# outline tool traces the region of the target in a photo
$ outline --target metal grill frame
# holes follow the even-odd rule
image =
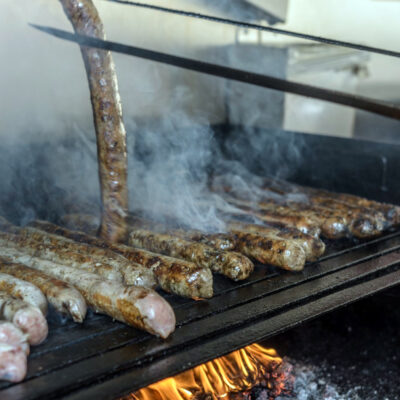
[[[298,274],[277,271],[271,267],[258,266],[249,281],[234,283],[222,277],[215,278],[215,297],[206,301],[194,301],[170,295],[164,295],[176,310],[177,328],[172,337],[165,341],[116,322],[107,317],[93,315],[86,320],[82,326],[69,322],[64,325],[56,322],[51,323],[49,337],[46,343],[33,349],[29,364],[27,379],[19,384],[0,383],[0,398],[6,400],[28,400],[61,398],[70,399],[115,399],[154,382],[173,375],[252,343],[263,340],[318,316],[400,283],[400,232],[395,232],[374,240],[349,247],[349,243],[340,243],[342,249],[331,247],[323,258],[317,263],[308,264],[303,272]]]

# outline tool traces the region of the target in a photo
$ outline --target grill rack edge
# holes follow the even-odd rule
[[[91,315],[82,326],[69,322],[62,324],[56,321],[50,323],[49,339],[42,345],[33,349],[29,359],[27,379],[19,384],[0,383],[0,397],[5,400],[28,400],[62,398],[73,400],[93,398],[100,399],[113,399],[250,344],[267,338],[318,316],[372,294],[400,283],[400,232],[394,232],[374,240],[355,245],[344,242],[334,247],[328,246],[327,254],[318,262],[308,264],[303,272],[296,274],[277,271],[271,267],[258,265],[253,275],[244,282],[234,283],[222,277],[215,277],[215,295],[212,299],[198,302],[169,295],[164,295],[174,308],[177,319],[177,330],[166,342],[102,316]]]

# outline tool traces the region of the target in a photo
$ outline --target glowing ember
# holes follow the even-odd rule
[[[274,396],[279,395],[284,389],[286,372],[281,369],[282,360],[273,349],[267,349],[257,344],[253,344],[225,356],[206,363],[175,376],[163,380],[140,390],[125,398],[125,400],[193,400],[197,398],[204,398],[216,400],[229,398],[229,394],[247,391],[256,385],[261,385],[269,389]]]

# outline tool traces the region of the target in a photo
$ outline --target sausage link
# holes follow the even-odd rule
[[[236,250],[265,264],[270,264],[289,271],[300,271],[304,269],[306,258],[305,251],[300,245],[289,240],[283,239],[276,237],[266,237],[261,235],[240,231],[234,231],[233,232],[236,242]]]
[[[210,298],[213,294],[213,279],[211,271],[207,268],[201,267],[191,262],[177,259],[124,245],[110,243],[96,237],[88,235],[82,232],[72,231],[58,226],[45,221],[33,221],[29,225],[47,232],[68,238],[80,243],[84,243],[103,248],[108,248],[122,255],[128,260],[139,264],[151,270],[161,288],[168,292],[187,297],[196,298]]]
[[[344,238],[348,232],[348,225],[347,221],[344,217],[335,215],[326,211],[325,215],[323,212],[316,213],[300,205],[293,203],[289,205],[271,200],[264,200],[261,202],[257,202],[254,206],[257,214],[266,215],[277,215],[297,218],[302,217],[306,223],[320,228],[323,236],[332,239]],[[253,203],[245,201],[231,198],[228,200],[240,208],[251,209]]]
[[[15,383],[20,382],[25,378],[27,370],[27,355],[20,349],[8,344],[0,342],[0,380],[4,380]]]
[[[194,262],[198,265],[211,269],[211,271],[222,274],[234,280],[242,280],[247,278],[254,269],[253,263],[246,257],[239,253],[216,250],[210,246],[182,239],[172,235],[164,233],[156,233],[151,231],[138,229],[131,232],[129,237],[129,241],[132,246],[139,247],[152,251]]]
[[[328,238],[333,239],[340,237],[340,233],[347,233],[359,238],[364,238],[377,236],[381,234],[385,227],[385,220],[383,215],[375,212],[370,212],[364,213],[359,210],[344,205],[340,206],[339,202],[326,202],[318,200],[316,196],[307,193],[306,201],[301,203],[289,200],[283,204],[283,207],[294,211],[299,215],[312,215],[320,221],[322,234]],[[272,206],[277,203],[273,200],[264,200],[258,204],[261,208]]]
[[[265,223],[274,225],[280,227],[286,227],[295,228],[306,234],[308,234],[318,238],[321,233],[321,229],[315,221],[310,221],[309,219],[299,215],[289,215],[280,213],[275,211],[261,210],[257,210],[250,207],[240,206],[240,208],[243,212],[243,214],[231,214],[228,216],[235,217],[247,216],[251,219],[255,218]]]
[[[74,322],[82,323],[86,315],[87,308],[86,303],[79,291],[78,291],[72,286],[58,279],[56,279],[40,271],[30,268],[27,266],[22,264],[10,263],[11,260],[0,256],[0,272],[12,275],[18,278],[26,280],[39,288],[45,295],[50,304],[59,312],[71,316]]]
[[[29,353],[29,345],[27,342],[27,336],[18,328],[12,323],[4,321],[0,321],[0,380],[4,380],[12,382],[19,382],[23,380],[27,371],[27,357]]]
[[[87,74],[91,98],[97,142],[98,162],[102,203],[103,209],[100,230],[100,236],[112,242],[121,242],[126,239],[127,229],[125,220],[128,208],[127,169],[126,133],[122,117],[122,110],[114,64],[110,51],[81,46],[81,51]],[[91,0],[60,0],[65,12],[71,23],[76,33],[105,40],[104,29],[97,11]]]
[[[44,295],[40,289],[31,283],[25,281],[14,276],[11,276],[14,274],[8,274],[1,270],[1,259],[0,262],[0,291],[5,292],[11,296],[18,299],[22,300],[31,305],[40,309],[44,316],[47,314],[47,301]]]
[[[38,308],[34,307],[23,301],[12,297],[5,292],[0,292],[0,318],[4,319],[13,323],[24,332],[27,334],[28,340],[31,345],[37,345],[44,341],[48,332],[48,328],[46,320],[42,313]]]
[[[15,227],[10,231],[18,234],[17,242],[14,246],[26,247],[26,251],[31,251],[31,254],[42,258],[49,259],[59,263],[93,272],[98,273],[108,279],[121,280],[130,285],[142,286],[151,288],[156,285],[155,279],[151,271],[136,263],[130,262],[124,257],[108,249],[99,248],[87,244],[74,242],[73,240],[65,238],[30,227],[22,228]],[[0,238],[8,237],[0,233]]]
[[[50,260],[76,268],[91,272],[96,273],[106,278],[118,281],[122,281],[122,274],[110,266],[95,262],[86,255],[62,249],[62,250],[48,244],[44,244],[28,236],[24,237],[9,233],[0,233],[0,246],[5,247],[9,247],[19,249],[28,255],[35,256]]]
[[[0,321],[0,343],[8,344],[16,348],[20,349],[27,355],[29,355],[30,351],[29,343],[27,341],[27,335],[24,333],[16,326],[12,323],[7,321]]]
[[[15,263],[22,263],[30,267],[41,271],[57,279],[67,282],[77,288],[90,306],[97,312],[106,314],[117,320],[166,338],[175,330],[175,315],[170,305],[160,296],[150,289],[133,286],[128,287],[118,282],[105,279],[96,274],[86,272],[35,257],[28,256],[21,251],[10,248],[5,250],[0,248],[0,255],[8,257]]]
[[[307,261],[314,261],[321,257],[325,251],[325,245],[323,241],[310,235],[305,234],[294,228],[279,228],[271,226],[266,226],[254,224],[247,224],[235,221],[227,222],[227,228],[230,230],[243,231],[256,234],[267,236],[267,237],[271,235],[285,239],[291,240],[300,245],[304,249]]]
[[[362,237],[367,237],[377,235],[384,229],[400,223],[400,207],[391,204],[381,203],[356,196],[347,194],[331,192],[326,190],[297,185],[282,181],[265,180],[264,189],[271,190],[283,195],[298,194],[303,195],[311,204],[342,212],[351,218],[351,224],[350,228],[355,236]]]

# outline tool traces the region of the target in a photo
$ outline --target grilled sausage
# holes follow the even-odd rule
[[[118,88],[118,84],[113,61],[109,51],[81,46],[81,51],[87,74],[89,84],[97,142],[98,162],[102,202],[103,208],[100,230],[100,236],[111,242],[121,242],[125,240],[127,232],[125,220],[128,208],[127,171],[126,133],[122,117],[122,110]],[[76,33],[105,40],[104,29],[97,11],[91,0],[60,0],[65,12],[71,23]]]
[[[321,257],[325,250],[325,245],[323,241],[310,235],[305,234],[294,228],[278,228],[271,226],[266,226],[254,224],[247,224],[235,221],[227,222],[227,228],[232,231],[243,231],[266,236],[267,237],[271,235],[285,239],[293,240],[296,243],[300,245],[304,249],[307,261],[314,261]]]
[[[337,199],[347,204],[359,207],[378,211],[384,215],[390,225],[394,225],[395,226],[400,224],[400,207],[392,204],[379,202],[348,194],[339,193],[337,195]],[[332,193],[333,194],[328,194],[328,197],[333,196],[334,199],[336,194]]]
[[[196,298],[210,298],[213,294],[213,280],[211,272],[208,268],[201,267],[191,262],[181,260],[149,252],[145,250],[139,249],[124,245],[109,243],[99,238],[88,235],[82,232],[72,231],[58,226],[45,221],[35,221],[29,224],[29,225],[47,232],[63,236],[73,240],[77,242],[84,243],[104,248],[108,248],[122,255],[130,261],[135,262],[152,270],[157,281],[161,288],[168,292],[187,297]]]
[[[0,248],[0,255],[9,258],[16,263],[22,263],[30,267],[41,271],[55,278],[69,283],[77,288],[91,307],[97,312],[106,314],[117,320],[147,331],[165,338],[175,330],[175,315],[169,304],[160,296],[150,289],[133,286],[128,287],[118,282],[105,279],[96,274],[79,270],[35,257],[28,256],[21,251],[12,248],[4,249]]]
[[[267,179],[264,185],[264,189],[271,190],[282,195],[302,194],[311,204],[334,210],[341,211],[351,218],[351,227],[355,236],[363,237],[367,237],[372,230],[372,236],[384,229],[400,222],[400,207],[394,205],[376,202],[357,196],[347,194],[330,192],[330,191],[297,185],[287,182]]]
[[[38,287],[45,295],[50,304],[59,312],[71,316],[74,322],[82,323],[85,317],[87,308],[86,303],[79,291],[78,291],[72,286],[58,279],[56,279],[40,271],[25,266],[27,265],[11,263],[11,260],[0,257],[0,272],[8,274],[27,281]]]
[[[15,228],[11,231],[19,234],[13,246],[25,246],[26,251],[31,251],[31,254],[63,264],[77,268],[81,268],[91,272],[98,273],[108,279],[121,280],[123,276],[124,282],[130,285],[142,286],[152,288],[156,285],[155,279],[152,272],[144,267],[136,263],[130,262],[122,256],[117,254],[110,250],[98,248],[87,244],[80,243],[30,227],[24,228]],[[8,237],[0,233],[0,240]]]
[[[42,311],[43,315],[46,315],[47,311],[47,302],[45,297],[41,290],[37,287],[31,283],[27,282],[9,274],[5,273],[0,268],[0,291],[6,292],[6,293],[15,298],[20,299],[33,306],[36,307]],[[0,262],[1,265],[1,259]]]
[[[18,348],[23,351],[24,354],[29,355],[30,351],[29,345],[27,341],[27,335],[24,333],[17,327],[13,323],[6,321],[0,321],[0,343],[7,344],[12,346]]]
[[[358,211],[357,212],[348,208],[344,208],[340,209],[339,207],[331,208],[333,207],[327,207],[327,204],[316,204],[310,199],[311,204],[299,206],[294,206],[296,209],[299,208],[305,209],[318,215],[328,219],[338,218],[346,220],[346,226],[349,233],[354,236],[360,238],[364,238],[377,236],[381,234],[385,228],[385,223],[384,218],[372,213],[364,214]],[[292,203],[290,203],[291,207]]]
[[[48,332],[48,328],[46,320],[41,311],[37,308],[30,305],[24,301],[11,297],[8,293],[0,291],[0,318],[9,321],[13,323],[24,332],[27,334],[28,341],[32,345],[40,344],[46,337]]]
[[[29,353],[29,344],[27,343],[26,336],[22,331],[13,324],[5,321],[0,321],[0,380],[6,380],[12,382],[19,382],[23,380],[26,374],[27,368],[27,356]]]
[[[295,215],[289,215],[280,213],[275,211],[261,210],[257,210],[253,208],[244,206],[240,206],[240,209],[244,211],[244,215],[257,219],[266,223],[281,227],[286,227],[295,228],[306,234],[311,235],[318,238],[321,233],[321,229],[315,221],[311,221],[303,216]],[[231,214],[232,217],[241,216],[240,214]]]
[[[383,221],[371,215],[364,215],[347,210],[341,210],[333,209],[320,205],[322,204],[316,205],[305,203],[298,203],[290,201],[283,206],[288,209],[293,210],[299,215],[309,215],[318,219],[321,229],[323,235],[328,238],[333,239],[339,238],[348,233],[356,237],[360,238],[377,236],[383,232],[384,226]],[[262,209],[266,203],[268,207],[271,202],[262,201],[259,205]]]
[[[182,239],[172,235],[164,233],[157,233],[146,230],[133,230],[129,236],[129,241],[132,246],[139,247],[152,251],[171,256],[191,261],[201,266],[209,268],[214,272],[222,274],[234,280],[242,280],[247,278],[253,270],[254,266],[248,258],[238,253],[220,251],[206,245]]]
[[[27,356],[20,348],[4,343],[0,342],[0,380],[4,380],[15,383],[20,382],[25,378],[27,370]]]
[[[337,210],[340,210],[366,218],[369,217],[378,227],[381,226],[385,229],[400,223],[400,207],[390,204],[377,202],[360,197],[341,193],[335,193],[327,191],[310,188],[304,188],[309,197],[310,201],[314,204]]]
[[[48,244],[43,244],[32,238],[13,234],[0,232],[0,246],[15,248],[24,252],[28,255],[35,256],[50,260],[76,268],[90,272],[97,273],[105,278],[118,281],[122,281],[122,274],[109,265],[105,265],[94,261],[88,256],[79,253],[56,248]]]
[[[234,250],[241,253],[262,263],[276,266],[291,271],[298,271],[303,269],[306,259],[305,251],[302,246],[289,239],[283,239],[271,234],[267,237],[263,235],[242,231],[234,230],[230,233],[213,234],[209,242],[206,234],[201,237],[201,242],[212,247],[215,242],[215,237],[218,236],[220,241],[228,242]]]
[[[270,264],[289,271],[300,271],[304,268],[306,257],[304,249],[298,244],[291,241],[272,236],[268,237],[252,233],[234,230],[233,233],[236,246],[235,247],[236,250],[264,264]]]
[[[214,248],[219,249],[222,243],[229,248],[241,253],[262,263],[270,264],[285,269],[295,271],[303,269],[305,264],[306,256],[305,250],[302,246],[303,242],[299,243],[290,238],[284,239],[271,232],[267,235],[256,232],[254,233],[239,229],[232,228],[230,233],[222,233],[210,234],[199,232],[185,231],[172,231],[174,235],[178,232],[178,236],[195,241],[197,241]]]
[[[143,229],[160,233],[166,233],[186,240],[204,243],[210,245],[216,249],[226,251],[233,250],[234,246],[230,240],[217,233],[217,234],[206,233],[202,231],[194,230],[175,229],[171,229],[165,225],[149,219],[130,214],[128,220],[129,227],[133,229]]]
[[[279,188],[279,193],[285,196],[288,200],[285,205],[301,213],[312,213],[325,220],[321,231],[329,238],[337,238],[331,235],[332,228],[337,226],[335,219],[345,225],[348,232],[355,237],[362,238],[373,237],[381,234],[387,225],[387,221],[382,213],[372,210],[362,209],[359,207],[353,207],[337,200],[330,199],[317,194],[319,190],[304,187],[294,186],[290,191],[286,185]],[[300,203],[289,199],[292,194],[303,194],[305,201]],[[266,201],[270,203],[272,200],[262,200],[261,205]],[[266,197],[270,194],[266,192]]]
[[[218,250],[227,251],[231,251],[235,250],[235,243],[226,234],[222,233],[215,233],[215,234],[198,231],[187,231],[187,232],[179,230],[174,230],[169,232],[170,233],[182,238],[189,240],[206,244]]]
[[[344,217],[330,214],[329,212],[324,213],[322,212],[316,213],[296,203],[291,203],[290,205],[282,204],[273,200],[264,200],[261,202],[257,202],[254,207],[257,211],[257,214],[277,215],[291,217],[302,217],[307,223],[320,228],[323,236],[332,239],[344,238],[348,232],[348,225],[347,221]],[[252,208],[251,203],[246,201],[230,198],[228,200],[240,208],[245,207],[245,209]]]

